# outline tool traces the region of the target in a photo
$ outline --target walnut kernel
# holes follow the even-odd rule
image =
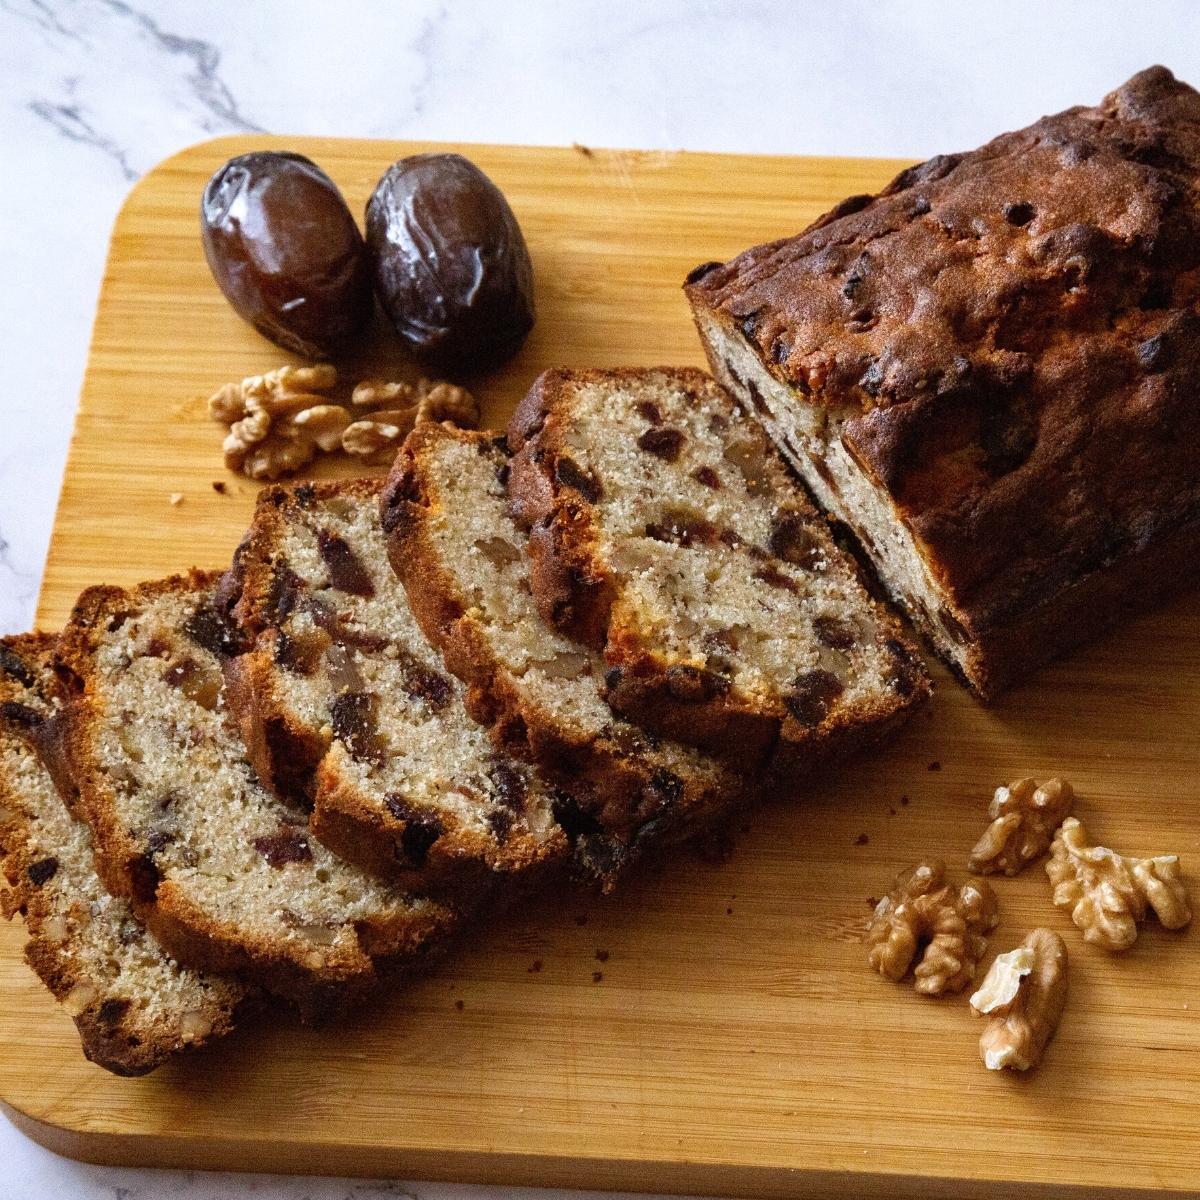
[[[986,948],[986,935],[998,921],[998,906],[994,893],[985,881],[970,881],[957,890],[945,882],[945,866],[939,862],[922,863],[899,875],[893,888],[878,904],[867,931],[870,966],[894,982],[903,978],[921,950],[914,972],[916,990],[922,994],[935,995],[961,990],[970,982]]]
[[[416,422],[451,420],[464,427],[476,427],[480,414],[478,403],[468,391],[447,383],[422,380],[414,383],[366,379],[353,389],[349,406],[332,395],[338,383],[336,369],[328,363],[305,367],[288,366],[220,388],[208,401],[210,416],[230,426],[223,445],[225,465],[256,479],[274,479],[294,472],[312,461],[318,452],[344,451],[371,462],[394,451]]]
[[[1018,949],[997,956],[981,986],[969,999],[975,1014],[990,1018],[980,1038],[980,1055],[989,1071],[1009,1068],[1026,1071],[1038,1063],[1061,1018],[1067,995],[1067,949],[1058,933],[1043,928],[1032,930]]]
[[[1166,929],[1180,929],[1191,921],[1191,913],[1177,855],[1166,855],[1140,859],[1126,857],[1104,847],[1087,845],[1085,827],[1075,818],[1067,818],[1055,835],[1046,871],[1053,888],[1053,903],[1070,914],[1075,925],[1083,931],[1085,941],[1113,950],[1127,949],[1136,941],[1138,925],[1150,909]]]
[[[1069,782],[1056,778],[1039,785],[1032,778],[1023,778],[1008,785],[997,788],[988,810],[991,823],[970,853],[966,868],[974,874],[989,874],[999,871],[1013,877],[1025,866],[1043,855],[1049,849],[1055,830],[1070,813],[1075,797]]]

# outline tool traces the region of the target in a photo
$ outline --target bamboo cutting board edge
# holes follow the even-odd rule
[[[314,1101],[332,1136],[285,1124],[263,1108],[235,1043],[141,1081],[114,1081],[79,1061],[77,1041],[19,959],[19,924],[0,931],[0,1098],[19,1127],[52,1149],[91,1161],[771,1196],[830,1194],[838,1189],[892,1196],[985,1196],[1006,1182],[1031,1195],[1154,1195],[1200,1187],[1195,1140],[1115,1084],[1132,1047],[1102,1043],[1097,1075],[1117,1104],[1110,1120],[1093,1104],[1095,1129],[1072,1135],[1072,1091],[1087,1084],[1085,1036],[1121,1024],[1131,997],[1148,996],[1151,1010],[1128,1025],[1179,1073],[1166,1080],[1194,1112],[1200,1093],[1177,1027],[1127,962],[1112,968],[1083,953],[1078,988],[1085,1002],[1050,1052],[1059,1062],[1029,1081],[994,1081],[969,1061],[977,1029],[868,975],[845,911],[828,897],[844,869],[858,891],[878,891],[898,868],[948,835],[973,840],[997,762],[1022,753],[1022,770],[1063,758],[1057,739],[1039,731],[1054,692],[1079,688],[1074,776],[1094,798],[1099,832],[1123,821],[1148,852],[1200,850],[1200,825],[1187,802],[1197,757],[1162,741],[1154,705],[1178,723],[1200,676],[1200,623],[1184,601],[1048,672],[999,710],[977,710],[942,672],[935,720],[916,722],[887,753],[822,782],[808,809],[760,814],[726,878],[677,867],[664,884],[644,881],[602,917],[606,939],[624,939],[638,975],[615,1000],[568,981],[547,1000],[523,977],[525,959],[574,947],[569,921],[526,921],[414,990],[415,1030],[389,1012],[344,1034],[349,1072],[321,1037],[285,1032],[263,1051],[261,1064],[286,1111],[289,1096]],[[228,558],[256,490],[225,475],[199,392],[287,359],[229,314],[204,271],[194,224],[200,186],[226,156],[253,147],[295,147],[325,165],[355,204],[391,158],[436,144],[233,136],[199,144],[168,159],[134,186],[116,220],[39,612],[42,627],[59,624],[79,588],[106,576],[114,583]],[[502,184],[533,248],[541,313],[529,346],[485,395],[485,416],[496,422],[544,365],[703,361],[678,286],[687,267],[799,226],[847,193],[878,188],[901,162],[459,145]],[[348,1119],[334,1101],[359,1078],[385,1102],[408,1099],[369,1056],[384,1048],[416,1071],[412,1100],[436,1108],[447,1086],[480,1127],[457,1130],[416,1114],[411,1133]],[[525,1125],[503,1106],[530,1084],[505,1056],[526,1008],[555,1026],[546,1106]],[[484,1012],[465,1047],[479,1061],[447,1065],[444,1079],[405,1055],[436,1044],[439,988],[477,989]],[[836,1052],[811,1064],[812,1090],[844,1114],[768,1093],[807,1042],[793,1026],[797,1003]],[[1113,817],[1112,801],[1130,795],[1154,755],[1171,760],[1161,802],[1188,835],[1163,845],[1153,812]],[[1131,957],[1156,968],[1162,954],[1171,998],[1197,986],[1173,939],[1149,932]],[[1042,912],[1034,880],[1013,881],[1011,909],[992,949],[1006,949]],[[722,916],[722,888],[737,888],[755,923],[738,937],[691,914],[699,904]],[[639,1022],[670,1035],[659,1001],[693,1013],[696,1044],[643,1044]],[[742,1056],[710,1037],[721,1009],[747,999],[749,1026],[728,1023]],[[244,1129],[204,1099],[227,1086],[244,1089]],[[915,802],[893,822],[862,799],[912,790]],[[992,1103],[998,1124],[945,1112],[955,1087],[963,1101]],[[298,1054],[331,1073],[329,1094],[288,1072]],[[1125,1121],[1133,1141],[1114,1168],[1096,1161]],[[1033,1162],[1016,1161],[998,1140],[1037,1136]],[[791,974],[812,952],[833,960],[827,978]],[[800,1121],[773,1126],[773,1102],[809,1105]],[[1112,697],[1129,706],[1130,735],[1113,741]],[[1176,657],[1156,648],[1182,621],[1192,635]],[[603,1043],[606,1036],[642,1054],[634,1072]],[[236,494],[226,502],[207,492],[207,479],[229,478]],[[62,1073],[59,1087],[31,1077],[47,1063]],[[736,967],[767,971],[768,985],[748,975],[742,997]],[[871,845],[850,852],[858,829],[870,829]],[[669,1089],[654,1071],[687,1074]],[[939,756],[946,770],[926,776],[925,762]],[[172,364],[188,387],[169,390]],[[171,490],[186,493],[179,509],[166,505]],[[504,1045],[486,1070],[496,1032]],[[616,1096],[626,1111],[601,1111]],[[36,1035],[24,1059],[17,1042]],[[1143,682],[1133,663],[1151,663]]]

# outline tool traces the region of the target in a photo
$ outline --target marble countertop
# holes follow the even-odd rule
[[[1185,80],[1200,81],[1200,7],[1191,0],[1058,0],[848,0],[840,4],[793,0],[538,0],[378,3],[367,0],[207,0],[0,0],[0,136],[7,176],[0,198],[0,360],[5,364],[0,399],[0,633],[27,629],[32,620],[111,224],[130,185],[155,163],[187,144],[234,131],[776,153],[919,156],[967,146],[1071,103],[1090,102],[1146,64],[1163,61]],[[498,1189],[107,1169],[57,1159],[0,1121],[1,1198],[70,1195],[79,1200],[236,1197],[333,1200],[413,1196],[425,1200],[495,1196]],[[515,1188],[509,1195],[554,1196]]]

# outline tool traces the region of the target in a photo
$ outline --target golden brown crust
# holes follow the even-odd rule
[[[928,698],[930,687],[923,665],[908,644],[899,622],[881,607],[873,617],[895,662],[888,688],[881,694],[837,706],[816,725],[796,720],[783,706],[745,695],[711,672],[673,663],[658,644],[648,644],[640,631],[615,620],[612,606],[621,586],[605,554],[596,503],[603,485],[570,457],[572,440],[577,434],[574,404],[580,389],[589,386],[643,388],[665,384],[700,403],[731,410],[735,402],[704,372],[689,368],[609,370],[552,370],[544,372],[518,407],[508,429],[508,444],[514,454],[509,481],[510,503],[514,519],[529,531],[532,591],[545,620],[603,652],[609,667],[606,696],[613,708],[661,735],[693,744],[743,770],[763,770],[787,786],[819,764],[876,741]],[[804,522],[806,538],[832,561],[848,564],[802,490],[779,463],[778,472],[787,492],[779,511]],[[776,458],[761,430],[752,427],[765,452]],[[614,438],[630,433],[613,429]],[[864,591],[862,604],[872,606]]]
[[[330,501],[364,508],[375,518],[382,479],[367,478],[267,488],[260,494],[253,523],[236,554],[229,587],[234,615],[250,647],[226,665],[227,697],[258,775],[282,798],[310,809],[309,828],[334,853],[393,883],[424,893],[467,898],[489,889],[503,876],[552,868],[566,845],[561,834],[539,837],[511,828],[502,842],[473,827],[445,808],[436,812],[438,835],[427,845],[410,839],[428,827],[420,812],[406,816],[413,806],[366,789],[340,767],[328,729],[317,729],[300,714],[281,689],[281,647],[291,632],[291,612],[303,604],[304,582],[293,575],[294,592],[281,604],[279,572],[289,570],[282,548],[290,528],[308,520],[319,523],[321,506]],[[402,587],[388,572],[398,605],[407,603]],[[421,851],[416,859],[409,849],[416,843]]]
[[[423,453],[446,437],[474,445],[482,455],[495,455],[498,473],[507,465],[502,438],[429,425],[413,431],[396,460],[381,502],[390,560],[407,588],[412,609],[426,635],[442,650],[446,666],[468,684],[467,705],[474,718],[488,725],[498,746],[533,763],[568,794],[586,821],[615,840],[597,854],[611,854],[613,874],[649,845],[668,845],[711,830],[751,802],[757,792],[749,782],[712,762],[709,768],[688,773],[673,770],[658,750],[659,740],[615,716],[606,729],[594,730],[569,723],[539,703],[535,695],[503,661],[461,591],[461,585],[443,561],[423,517],[438,504],[436,485]]]
[[[119,954],[122,938],[144,939],[141,929],[125,927],[134,919],[127,907],[114,900],[95,913],[87,894],[95,895],[94,868],[63,835],[65,812],[57,815],[47,807],[62,804],[52,788],[49,770],[43,764],[43,773],[21,783],[0,771],[0,863],[8,886],[3,895],[4,915],[22,914],[28,934],[24,958],[57,1000],[70,1004],[86,1058],[117,1075],[143,1075],[174,1055],[228,1034],[253,997],[231,979],[197,979],[197,1005],[181,1012],[162,1002],[158,1015],[150,1015],[142,1003],[157,999],[127,993],[137,985],[118,976],[110,980],[87,975],[80,940],[82,927],[95,939],[111,938],[112,956]],[[18,755],[26,751],[40,755],[48,745],[45,734],[57,719],[58,697],[52,674],[56,637],[34,634],[0,640],[0,743]],[[147,941],[144,952],[161,954],[163,970],[173,969],[164,951]]]
[[[429,944],[461,923],[455,910],[433,902],[411,907],[397,896],[382,894],[374,914],[353,921],[354,936],[329,945],[277,938],[239,918],[214,915],[174,878],[158,874],[146,829],[130,829],[121,821],[113,782],[99,759],[97,743],[104,705],[97,659],[107,637],[163,596],[195,597],[197,605],[210,611],[220,575],[193,572],[125,590],[113,587],[92,588],[80,597],[58,647],[56,667],[73,692],[67,712],[67,738],[70,760],[80,791],[80,807],[93,833],[98,868],[109,891],[128,900],[152,934],[180,961],[205,971],[235,974],[296,1003],[305,1019],[321,1019],[353,1000],[375,983],[378,971],[422,958]],[[230,636],[229,649],[234,649],[232,625],[221,629]]]
[[[1200,484],[1192,448],[1200,435],[1200,411],[1192,400],[1200,370],[1200,202],[1200,95],[1159,66],[1138,74],[1094,107],[1068,109],[965,154],[940,156],[904,172],[877,196],[854,198],[802,233],[695,272],[684,289],[702,327],[716,325],[804,406],[849,412],[841,442],[913,536],[948,622],[932,639],[959,641],[965,676],[983,697],[1183,582],[1189,572],[1173,568],[1142,592],[1161,541],[1192,547],[1200,537]],[[1108,606],[1102,613],[1079,601],[1085,594]],[[718,348],[708,346],[715,373],[721,371]]]

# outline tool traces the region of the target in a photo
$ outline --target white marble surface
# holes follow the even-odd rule
[[[787,153],[922,155],[963,147],[1073,102],[1092,102],[1136,70],[1157,60],[1200,83],[1200,6],[1193,0],[845,0],[577,0],[378,1],[335,0],[0,0],[0,265],[0,633],[27,628],[32,617],[111,224],[129,185],[153,164],[186,144],[234,130]],[[81,1200],[234,1197],[334,1200],[415,1195],[424,1200],[484,1195],[481,1189],[114,1170],[72,1164],[46,1153],[0,1121],[0,1198],[71,1195]]]

